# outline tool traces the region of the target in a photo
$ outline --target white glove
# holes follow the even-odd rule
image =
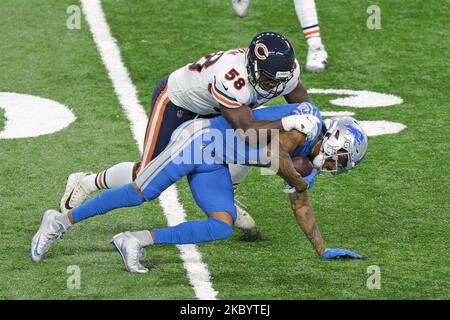
[[[318,125],[320,122],[317,117],[310,114],[304,114],[302,115],[292,115],[282,118],[281,120],[284,131],[289,131],[295,129],[305,134],[310,141],[316,136],[318,129]]]
[[[290,194],[291,193],[295,193],[296,191],[295,187],[291,186],[288,182],[284,181],[284,185],[283,192]]]

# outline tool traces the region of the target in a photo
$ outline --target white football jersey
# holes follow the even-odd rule
[[[187,65],[171,73],[168,80],[167,89],[168,96],[171,101],[178,106],[201,115],[221,113],[219,104],[229,108],[238,108],[242,105],[247,105],[254,108],[270,100],[260,97],[249,82],[245,58],[245,49],[241,48],[209,54],[198,61]],[[297,59],[295,63],[294,75],[280,94],[284,95],[288,94],[294,90],[298,84],[300,73],[300,69]]]

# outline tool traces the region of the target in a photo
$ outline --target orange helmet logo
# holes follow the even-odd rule
[[[266,45],[262,43],[258,43],[255,45],[255,49],[254,49],[256,57],[260,60],[264,60],[267,59],[269,51]]]

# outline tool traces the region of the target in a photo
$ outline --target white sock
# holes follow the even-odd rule
[[[82,181],[84,187],[91,193],[98,190],[114,188],[122,186],[132,182],[133,180],[133,171],[135,164],[134,162],[123,162],[113,166],[110,168],[100,172],[98,174],[94,174],[86,176]]]
[[[61,215],[57,215],[55,219],[56,219],[56,221],[60,223],[64,226],[66,230],[70,229],[72,227],[72,223],[70,221],[67,214],[63,214]]]
[[[149,230],[142,230],[144,231],[140,231],[130,232],[131,235],[138,239],[142,246],[146,247],[147,246],[154,244],[154,241]]]
[[[248,166],[241,165],[235,164],[229,164],[229,169],[231,177],[232,182],[234,187],[237,188],[238,185],[247,177],[250,172],[252,167]]]
[[[304,34],[307,40],[308,46],[313,46],[322,45],[322,42],[320,34],[320,30],[317,11],[316,7],[315,0],[294,0],[295,9],[302,28]]]

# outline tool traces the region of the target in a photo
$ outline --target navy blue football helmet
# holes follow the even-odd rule
[[[270,99],[280,94],[284,89],[288,81],[293,77],[295,65],[295,55],[294,50],[290,42],[283,36],[275,32],[264,32],[255,36],[252,40],[246,52],[246,64],[249,81],[259,95],[264,98]],[[261,80],[262,73],[277,85],[271,88],[266,87]]]

